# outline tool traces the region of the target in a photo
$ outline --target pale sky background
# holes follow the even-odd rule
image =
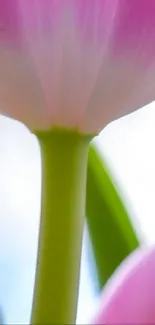
[[[10,119],[0,117],[0,302],[5,318],[5,322],[13,324],[25,324],[29,322],[30,311],[31,307],[37,244],[38,228],[40,208],[40,157],[39,148],[36,139],[23,125]],[[136,229],[140,232],[143,241],[147,244],[155,243],[155,103],[144,108],[139,111],[112,123],[105,129],[95,141],[106,159],[125,199],[132,215]],[[92,288],[91,279],[87,262],[87,252],[86,245],[84,245],[83,252],[79,306],[78,317],[78,324],[86,323],[95,309],[96,301]]]

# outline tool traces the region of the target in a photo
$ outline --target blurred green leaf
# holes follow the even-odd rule
[[[86,209],[86,215],[89,233],[93,251],[95,264],[96,264],[97,273],[99,288],[101,289],[117,267],[125,257],[129,255],[132,251],[138,247],[140,243],[131,223],[130,217],[117,189],[115,187],[105,162],[98,152],[94,145],[91,145],[89,152],[88,163],[87,188]]]

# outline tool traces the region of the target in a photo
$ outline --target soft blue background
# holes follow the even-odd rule
[[[31,306],[35,264],[36,258],[37,242],[40,207],[40,156],[38,144],[34,136],[22,125],[10,119],[0,117],[0,304],[2,307],[6,322],[13,324],[25,324],[29,322],[29,318]],[[132,216],[135,227],[144,242],[150,244],[155,242],[155,148],[155,104],[153,103],[139,111],[113,123],[106,128],[95,141],[106,158],[110,165],[111,170],[130,211]],[[87,233],[84,239],[82,264],[81,273],[81,282],[79,298],[78,320],[78,324],[86,323],[94,312],[97,301],[93,291],[89,257],[86,244],[87,240]]]

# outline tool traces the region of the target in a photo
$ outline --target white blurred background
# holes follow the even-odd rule
[[[0,303],[4,316],[5,323],[14,324],[28,324],[32,300],[32,295],[34,280],[34,272],[36,260],[37,240],[40,209],[40,177],[41,173],[40,162],[40,156],[38,144],[35,138],[24,126],[17,122],[0,116]],[[133,114],[112,123],[105,129],[95,141],[108,162],[112,172],[121,189],[123,195],[126,199],[128,207],[133,213],[135,225],[142,236],[142,240],[148,244],[155,243],[155,102]],[[78,324],[86,324],[95,308],[96,300],[92,289],[87,256],[86,246],[84,243],[81,276],[81,282],[78,315]]]

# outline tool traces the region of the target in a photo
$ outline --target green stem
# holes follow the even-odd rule
[[[64,131],[57,130],[46,132],[35,132],[40,143],[42,159],[42,208],[40,229],[38,255],[35,285],[32,311],[31,320],[31,324],[75,324],[79,281],[79,276],[84,217],[85,209],[86,176],[87,166],[87,156],[90,139],[75,132]]]

